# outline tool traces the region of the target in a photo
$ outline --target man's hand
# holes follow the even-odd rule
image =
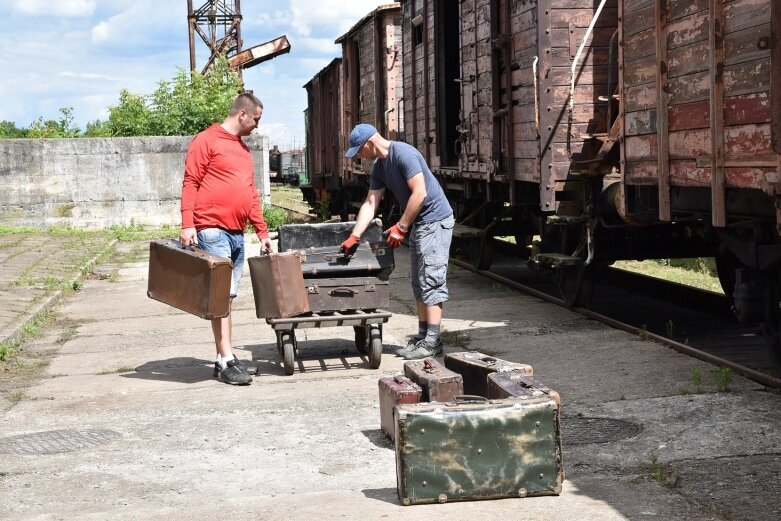
[[[387,235],[386,241],[388,245],[394,248],[400,246],[405,235],[407,234],[408,230],[405,226],[398,222],[390,228],[382,232]],[[403,226],[404,230],[401,230]]]
[[[189,246],[195,243],[195,238],[197,234],[196,228],[192,227],[188,228],[182,228],[180,235],[179,242],[184,246]]]
[[[260,239],[261,246],[261,250],[266,253],[270,253],[273,251],[272,242],[270,238],[269,237],[265,237],[265,238]]]
[[[359,245],[360,239],[358,236],[351,234],[340,246],[340,251],[346,255],[353,255],[357,250]]]

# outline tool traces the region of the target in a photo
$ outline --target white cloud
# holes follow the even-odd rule
[[[91,17],[95,11],[96,6],[94,0],[16,0],[13,6],[13,13],[18,14],[32,16],[63,17]]]
[[[301,49],[321,54],[326,54],[333,56],[341,52],[341,46],[334,43],[335,37],[334,39],[326,38],[308,38],[305,37],[296,39],[295,43],[297,49]]]
[[[93,44],[121,49],[142,45],[168,46],[171,42],[179,41],[187,42],[187,26],[186,11],[179,3],[167,2],[157,2],[153,0],[137,0],[126,5],[124,10],[94,25],[91,31],[91,40]]]
[[[69,78],[89,80],[97,80],[114,81],[118,81],[119,78],[109,76],[101,74],[82,72],[67,71],[63,71],[59,73],[59,77]]]
[[[392,3],[388,1],[344,0],[291,0],[291,11],[293,15],[292,26],[300,35],[308,37],[315,31],[319,34],[335,34],[334,39],[340,36],[367,14],[380,5]]]

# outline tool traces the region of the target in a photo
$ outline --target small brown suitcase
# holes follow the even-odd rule
[[[344,277],[342,278],[315,279],[305,278],[306,293],[308,298],[309,307],[312,312],[351,310],[364,309],[375,309],[387,307],[389,302],[389,282],[380,280],[376,277]]]
[[[251,278],[257,318],[285,318],[305,313],[310,311],[298,252],[289,252],[285,253],[273,253],[249,258],[248,262]]]
[[[502,372],[516,369],[524,371],[529,375],[533,375],[533,369],[531,365],[507,361],[477,352],[457,352],[444,355],[444,365],[449,369],[463,376],[464,394],[487,397],[487,375],[496,372]]]
[[[232,264],[229,259],[217,256],[196,247],[185,247],[176,239],[153,240],[150,244],[150,252],[147,295],[151,298],[205,319],[226,317],[230,311],[230,290],[232,274]]]
[[[424,358],[426,359],[404,362],[404,374],[423,389],[422,402],[448,402],[454,400],[456,396],[463,395],[463,379],[461,375],[448,369],[433,358]]]
[[[413,382],[408,378],[402,375],[379,378],[378,382],[379,390],[380,417],[381,429],[386,435],[393,439],[395,426],[393,409],[398,404],[411,404],[420,402],[422,391],[421,387]]]
[[[549,397],[555,401],[557,405],[561,404],[559,393],[550,389],[549,387],[535,379],[521,370],[512,370],[510,371],[493,373],[488,375],[487,380],[487,398],[491,399],[520,398],[532,398]]]

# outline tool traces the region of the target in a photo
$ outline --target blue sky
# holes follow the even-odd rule
[[[60,108],[73,107],[76,124],[83,130],[87,122],[108,117],[108,107],[117,103],[121,88],[140,94],[153,93],[158,82],[172,78],[178,68],[189,68],[189,53],[186,0],[0,0],[0,60],[2,75],[0,82],[0,119],[14,122],[20,127],[27,127],[38,118],[60,119]],[[244,71],[245,86],[253,91],[264,103],[264,113],[259,130],[283,149],[302,145],[304,138],[303,112],[306,107],[306,93],[303,85],[342,51],[333,42],[367,13],[388,1],[359,0],[241,0],[244,49],[286,34],[291,44],[291,52]],[[196,34],[196,56],[199,69],[209,56],[206,47]],[[206,0],[192,0],[197,10]]]

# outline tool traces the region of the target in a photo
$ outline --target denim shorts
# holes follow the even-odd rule
[[[231,288],[230,289],[230,296],[235,298],[242,274],[245,254],[244,243],[244,236],[243,231],[227,231],[220,228],[206,228],[197,232],[197,239],[199,247],[208,252],[221,257],[229,258],[233,264]]]
[[[448,300],[448,291],[446,281],[449,253],[455,221],[453,215],[440,221],[426,223],[414,224],[410,232],[408,242],[411,254],[411,281],[414,295],[416,300],[422,302],[427,306],[432,306]]]

